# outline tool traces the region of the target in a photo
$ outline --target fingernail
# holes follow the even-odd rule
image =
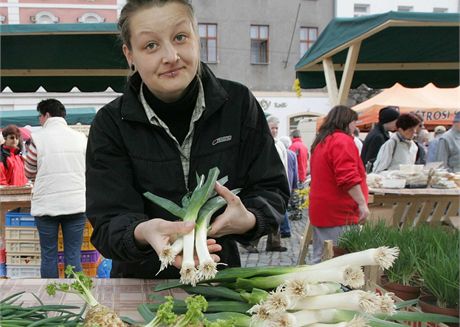
[[[194,225],[194,223],[192,222],[185,222],[185,227],[190,228],[188,227],[193,227]]]

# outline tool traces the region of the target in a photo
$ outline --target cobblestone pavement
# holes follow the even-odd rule
[[[299,253],[303,235],[306,224],[308,218],[304,216],[301,220],[295,221],[290,220],[291,232],[291,238],[281,238],[281,245],[287,247],[287,252],[269,252],[265,251],[267,236],[262,237],[258,245],[258,249],[259,253],[248,253],[248,251],[239,245],[240,254],[242,267],[267,266],[275,266],[279,265],[286,266],[291,266],[296,265]],[[311,245],[308,249],[311,250]]]

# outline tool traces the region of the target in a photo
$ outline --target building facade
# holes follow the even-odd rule
[[[294,66],[314,42],[333,16],[333,0],[250,0],[233,0],[229,1],[217,0],[192,0],[198,21],[202,53],[202,58],[218,76],[238,81],[257,91],[291,91],[295,77]],[[0,0],[0,20],[4,24],[78,23],[116,22],[125,0]]]
[[[335,17],[354,17],[373,14],[378,14],[390,11],[411,12],[425,12],[448,13],[460,12],[460,0],[454,0],[387,0],[383,1],[379,0],[336,0],[335,9]]]

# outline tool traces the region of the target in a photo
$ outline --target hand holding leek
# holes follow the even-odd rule
[[[184,196],[182,200],[182,207],[167,199],[160,197],[149,192],[145,192],[144,196],[154,203],[167,210],[189,224],[196,223],[194,227],[189,230],[185,229],[182,238],[178,238],[174,243],[170,244],[171,240],[166,237],[159,241],[155,239],[149,242],[158,253],[161,264],[160,271],[177,260],[175,258],[182,251],[183,253],[180,272],[182,283],[194,285],[201,280],[213,278],[217,272],[216,265],[217,258],[211,255],[212,251],[218,251],[217,245],[207,240],[207,234],[209,225],[213,214],[219,209],[225,205],[227,201],[231,203],[232,209],[232,214],[226,216],[236,220],[235,216],[245,210],[249,213],[244,207],[239,199],[235,194],[239,192],[239,190],[230,191],[226,188],[217,186],[218,191],[224,196],[216,196],[214,189],[218,183],[217,178],[220,170],[216,167],[210,170],[206,179],[204,175],[200,176],[197,175],[197,185],[193,192]],[[195,251],[198,258],[198,270],[196,267],[194,256]],[[224,184],[228,178],[224,177],[219,182]],[[255,223],[255,218],[251,213],[252,217],[252,227]],[[251,223],[249,223],[247,229],[251,228]],[[141,233],[145,237],[150,237],[145,234]]]
[[[232,234],[243,234],[250,230],[255,226],[256,220],[254,214],[247,210],[241,201],[240,198],[226,187],[216,183],[215,190],[227,203],[227,207],[225,211],[215,219],[211,226],[208,236],[216,238]]]

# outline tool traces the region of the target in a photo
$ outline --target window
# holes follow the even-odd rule
[[[83,23],[101,23],[105,21],[105,19],[99,15],[95,13],[86,13],[84,14],[78,18],[78,22]]]
[[[58,23],[60,19],[50,12],[44,11],[42,11],[33,16],[30,17],[31,21],[37,24],[49,24]]]
[[[200,40],[201,60],[204,62],[213,63],[217,63],[217,24],[212,24],[200,23],[198,25]]]
[[[397,11],[400,12],[412,12],[413,10],[413,6],[398,6]]]
[[[251,25],[250,29],[251,47],[251,64],[268,64],[269,60],[268,37],[269,39],[269,26],[265,25]]]
[[[6,17],[5,16],[0,14],[0,24],[4,24],[4,23],[6,19]]]
[[[370,5],[368,4],[354,4],[354,17],[360,17],[358,16],[368,15],[370,12]]]
[[[318,36],[318,28],[314,27],[300,27],[300,57],[302,57],[306,52],[314,43],[317,40]]]
[[[433,7],[433,12],[436,13],[447,13],[448,11],[448,9],[447,8],[443,8],[435,7],[434,9]]]

